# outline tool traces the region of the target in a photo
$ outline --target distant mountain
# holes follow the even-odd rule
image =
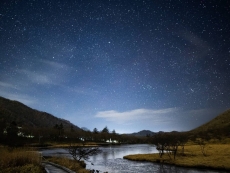
[[[156,133],[149,130],[144,130],[134,133],[128,134],[134,136],[139,136],[140,137],[141,136],[145,136],[150,135],[151,136],[155,134],[156,134]]]
[[[0,97],[0,123],[4,122],[5,123],[10,123],[14,121],[20,126],[30,127],[41,128],[54,127],[57,123],[58,125],[62,123],[64,128],[66,129],[70,129],[71,128],[75,130],[79,130],[81,129],[77,126],[64,119],[58,118],[48,113],[39,111],[31,108],[17,101],[13,101],[2,97]]]
[[[85,131],[90,131],[88,128],[84,127],[80,128]]]
[[[203,133],[219,135],[226,136],[230,136],[230,110],[227,110],[213,119],[207,123],[196,128],[190,131],[192,133],[196,134]]]
[[[216,117],[210,121],[192,130],[186,132],[184,132],[189,134],[187,135],[201,135],[201,134],[210,136],[215,138],[219,136],[220,137],[230,137],[230,109],[229,109]],[[148,136],[146,135],[152,136],[158,133],[154,132],[153,132],[149,130],[143,130],[135,133],[127,134],[125,135],[130,135],[139,137],[144,136]],[[170,133],[178,133],[180,132],[173,131],[171,132],[167,132]]]

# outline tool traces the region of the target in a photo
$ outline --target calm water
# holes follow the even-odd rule
[[[106,171],[110,173],[221,173],[226,173],[223,171],[198,170],[196,169],[189,169],[178,167],[167,165],[162,165],[154,163],[145,162],[141,162],[131,161],[123,159],[123,156],[131,154],[137,154],[156,153],[157,151],[155,147],[152,145],[142,144],[140,145],[125,145],[115,146],[101,147],[102,152],[99,154],[95,156],[91,157],[87,163],[87,169],[91,169],[100,170],[100,172],[104,172]],[[44,157],[45,156],[64,156],[71,157],[65,149],[50,149],[48,150],[43,150],[41,151]]]

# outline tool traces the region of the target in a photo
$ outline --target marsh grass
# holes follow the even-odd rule
[[[34,151],[29,151],[25,149],[21,149],[3,148],[4,147],[0,148],[0,172],[13,172],[11,173],[16,172],[20,173],[27,172],[37,173],[41,173],[45,170],[40,166],[40,160],[39,153]]]
[[[85,169],[86,166],[84,162],[82,161],[77,161],[63,157],[53,157],[46,159],[49,161],[65,167],[73,171],[80,173],[89,173],[90,171]]]
[[[190,167],[203,168],[208,168],[219,169],[230,170],[230,145],[228,144],[208,144],[206,147],[206,155],[205,157],[202,153],[199,145],[193,145],[185,146],[185,150],[184,154],[181,154],[181,149],[179,149],[178,153],[175,160],[169,158],[167,154],[164,154],[162,158],[160,158],[158,153],[148,154],[140,154],[124,156],[125,159],[133,160],[138,161],[148,161],[162,163],[170,164],[174,164],[180,166]]]
[[[12,167],[0,170],[0,173],[46,173],[44,169],[40,166],[39,165],[27,164],[27,165],[15,167]]]

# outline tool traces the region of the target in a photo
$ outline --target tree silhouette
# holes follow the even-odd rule
[[[102,133],[109,133],[109,130],[107,126],[103,128],[105,129],[102,130]]]
[[[94,128],[93,131],[94,134],[98,134],[98,132],[97,128]]]
[[[7,131],[7,135],[11,137],[17,137],[18,135],[18,127],[16,122],[14,121],[13,120],[7,128],[6,131]]]
[[[63,124],[61,122],[58,126],[58,124],[55,124],[54,129],[56,129],[58,132],[58,137],[59,139],[62,135],[64,130]]]
[[[97,154],[101,152],[101,150],[97,147],[92,147],[94,148],[88,147],[84,147],[76,145],[70,145],[67,150],[74,160],[79,161],[83,159],[87,161],[89,158],[89,157]]]

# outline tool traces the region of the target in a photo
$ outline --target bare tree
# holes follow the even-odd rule
[[[157,134],[153,136],[152,141],[155,146],[156,144],[156,149],[158,150],[160,158],[162,158],[162,155],[164,155],[164,152],[167,146],[166,142],[167,143],[168,142],[167,138],[166,133],[162,132],[161,132],[157,133]]]
[[[182,149],[181,154],[184,155],[184,151],[185,145],[188,140],[188,133],[180,132],[179,134],[178,132],[178,137],[179,147],[180,145]]]
[[[97,154],[101,152],[101,150],[97,147],[85,147],[74,145],[70,145],[67,150],[68,150],[69,154],[73,157],[74,160],[78,161],[82,160],[82,159],[87,161],[89,158],[89,157]]]
[[[159,133],[154,135],[152,139],[153,144],[157,145],[156,146],[156,148],[158,151],[161,159],[165,152],[167,153],[170,159],[172,154],[174,159],[176,158],[177,150],[178,152],[178,147],[180,143],[178,140],[178,134],[180,133],[175,132],[167,133],[163,132],[159,132]]]
[[[198,138],[195,142],[200,146],[202,154],[204,155],[202,156],[207,156],[207,152],[206,149],[207,143],[204,139],[200,138]]]

